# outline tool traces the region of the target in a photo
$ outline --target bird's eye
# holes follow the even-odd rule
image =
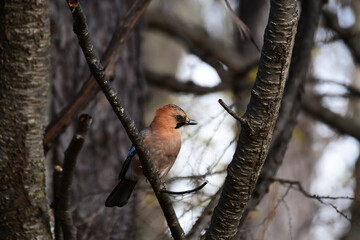
[[[181,121],[183,117],[180,115],[175,115],[175,119],[178,121]]]

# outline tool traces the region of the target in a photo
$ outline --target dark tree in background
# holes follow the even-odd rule
[[[74,219],[78,232],[78,239],[108,239],[112,236],[116,239],[134,239],[136,234],[134,220],[137,215],[137,203],[135,199],[129,203],[129,207],[121,209],[116,208],[108,209],[103,206],[106,196],[115,183],[123,161],[131,144],[124,130],[103,94],[99,94],[78,111],[92,115],[93,122],[84,147],[78,158],[71,196],[76,210],[74,214]],[[71,103],[79,90],[90,75],[89,70],[72,28],[72,16],[65,1],[51,1],[52,64],[53,68],[51,90],[52,94],[51,103],[51,120],[55,118],[65,106]],[[143,23],[139,23],[125,45],[123,52],[116,61],[115,71],[112,77],[113,84],[137,125],[141,127],[141,119],[143,112],[143,105],[145,94],[145,82],[141,72],[140,59],[140,29]],[[117,25],[121,23],[130,7],[133,3],[129,1],[96,1],[90,0],[82,4],[88,20],[89,30],[97,52],[101,56],[105,50]],[[48,161],[53,165],[63,162],[63,153],[71,138],[76,121],[78,115],[74,115],[71,125],[64,134],[59,137],[47,156]]]

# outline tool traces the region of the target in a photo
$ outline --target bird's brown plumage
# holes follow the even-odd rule
[[[141,131],[141,135],[145,145],[149,151],[151,160],[158,170],[161,178],[165,177],[172,167],[181,148],[181,127],[185,125],[193,125],[198,124],[194,121],[189,119],[183,110],[179,107],[173,104],[168,104],[156,110],[155,116],[149,127]],[[120,174],[120,181],[108,198],[105,203],[105,206],[109,207],[118,206],[120,207],[126,204],[137,181],[139,179],[143,177],[143,171],[137,154],[133,155],[130,154],[132,150],[130,150],[129,155],[124,164]]]

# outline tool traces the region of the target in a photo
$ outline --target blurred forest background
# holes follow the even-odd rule
[[[210,215],[224,180],[227,166],[233,155],[240,126],[217,102],[220,97],[240,115],[246,110],[252,85],[255,80],[260,53],[249,40],[242,40],[224,1],[220,0],[197,1],[193,0],[154,0],[138,23],[117,59],[111,75],[112,83],[132,117],[140,129],[148,125],[156,108],[169,103],[174,103],[182,107],[189,116],[200,123],[196,127],[186,129],[180,154],[166,181],[170,190],[179,191],[195,187],[208,179],[209,183],[203,190],[188,195],[172,197],[178,217],[186,232],[190,232],[199,216]],[[292,181],[274,181],[269,191],[241,227],[237,239],[360,239],[360,172],[359,143],[360,138],[359,109],[360,84],[359,79],[360,48],[359,42],[360,2],[353,0],[330,0],[322,6],[315,36],[313,47],[302,50],[312,53],[307,76],[303,80],[301,110],[283,161],[279,159],[281,167],[274,178]],[[123,161],[131,144],[125,132],[103,94],[99,92],[78,111],[93,116],[93,123],[84,147],[78,158],[71,196],[73,205],[73,215],[79,239],[171,239],[161,210],[149,184],[144,181],[137,188],[129,203],[123,208],[104,208],[104,201],[116,182]],[[51,0],[51,99],[49,121],[54,120],[62,110],[74,99],[84,83],[89,77],[89,70],[72,29],[72,18],[66,2]],[[91,36],[99,56],[103,54],[117,25],[123,21],[133,1],[86,0],[81,3],[87,17]],[[269,0],[231,0],[230,4],[250,29],[257,44],[261,48],[269,11]],[[63,153],[72,136],[76,121],[75,115],[74,122],[53,142],[47,155],[48,183],[48,193],[50,202],[53,196],[50,182],[53,167],[63,162]],[[189,239],[198,239],[207,225],[198,231]]]

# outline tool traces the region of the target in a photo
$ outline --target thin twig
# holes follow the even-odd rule
[[[218,101],[221,106],[234,118],[240,122],[241,124],[245,124],[246,120],[243,118],[239,116],[232,110],[230,108],[222,99],[219,99]]]
[[[293,235],[292,231],[293,232],[292,220],[290,208],[285,200],[284,198],[282,202],[286,210],[288,218],[288,222],[289,230],[290,240],[293,240],[294,239]]]
[[[263,228],[260,235],[259,240],[264,240],[269,227],[271,222],[272,222],[276,214],[276,210],[279,204],[279,201],[277,204],[277,196],[279,191],[279,187],[280,183],[273,185],[274,190],[271,190],[271,195],[269,201],[269,205],[268,214],[266,219],[263,224]]]
[[[54,167],[53,176],[53,191],[54,199],[52,205],[53,210],[54,214],[54,222],[55,222],[54,226],[54,230],[55,240],[61,240],[64,238],[63,237],[60,218],[59,213],[59,205],[58,207],[59,201],[59,195],[61,183],[61,175],[63,170],[61,166],[58,165]]]
[[[61,225],[63,232],[64,239],[71,240],[76,239],[76,229],[73,223],[72,216],[70,210],[70,191],[75,168],[76,164],[76,160],[79,153],[84,143],[86,135],[91,124],[92,120],[91,116],[86,114],[82,114],[79,118],[77,127],[70,143],[64,154],[65,155],[61,180],[59,196],[55,209],[60,212],[55,213],[60,217]]]
[[[171,183],[180,180],[186,180],[193,179],[197,180],[199,179],[203,179],[208,176],[212,176],[226,173],[226,169],[223,169],[218,171],[212,172],[209,169],[206,173],[197,175],[181,176],[176,176],[166,180],[167,183]]]
[[[246,38],[250,40],[258,51],[259,53],[260,51],[260,49],[256,43],[253,37],[251,32],[245,23],[240,19],[232,8],[228,0],[225,0],[226,5],[231,14],[232,17],[239,31],[241,39]]]
[[[208,183],[207,179],[204,183],[197,187],[193,189],[184,191],[177,192],[175,191],[169,191],[164,189],[160,191],[163,193],[175,195],[183,195],[188,194],[201,190],[204,186],[208,184]]]
[[[251,135],[255,134],[255,130],[251,127],[246,119],[237,115],[233,110],[231,110],[229,106],[221,99],[218,100],[218,101],[221,106],[233,117],[241,123],[242,127],[244,127],[248,128],[249,131],[250,129],[250,133]]]
[[[299,181],[295,181],[284,179],[280,179],[272,178],[268,180],[275,181],[276,181],[282,184],[289,184],[289,187],[293,188],[293,186],[296,186],[298,191],[308,198],[314,199],[318,201],[320,203],[324,205],[332,207],[335,211],[345,218],[346,220],[351,221],[351,220],[345,213],[338,209],[339,208],[332,203],[325,202],[323,201],[324,199],[329,200],[337,200],[341,199],[356,201],[356,199],[352,197],[344,196],[337,197],[327,196],[312,195],[305,190],[302,185]]]
[[[322,196],[314,194],[311,194],[306,191],[302,185],[300,181],[295,181],[286,179],[272,178],[267,179],[274,182],[276,181],[282,184],[288,184],[292,186],[296,186],[299,191],[304,195],[309,198],[319,199],[338,200],[352,200],[352,201],[356,200],[354,197],[344,196],[335,197],[331,196]]]
[[[70,7],[74,22],[74,31],[78,38],[80,46],[82,49],[91,72],[111,105],[116,115],[123,125],[139,156],[144,175],[149,181],[153,189],[161,207],[171,232],[174,239],[185,239],[185,235],[183,230],[180,225],[170,199],[168,195],[161,193],[162,184],[154,166],[150,158],[149,153],[145,146],[137,128],[134,122],[127,111],[123,106],[115,90],[111,85],[103,69],[104,69],[99,59],[94,51],[94,47],[90,38],[86,21],[86,18],[80,4],[75,7]]]
[[[330,29],[336,32],[339,38],[343,40],[344,44],[348,47],[353,56],[355,61],[358,63],[360,62],[360,49],[358,46],[359,38],[359,34],[357,34],[355,29],[354,27],[344,28],[340,26],[336,12],[331,10],[330,8],[323,8],[322,15],[325,21],[326,26]]]

